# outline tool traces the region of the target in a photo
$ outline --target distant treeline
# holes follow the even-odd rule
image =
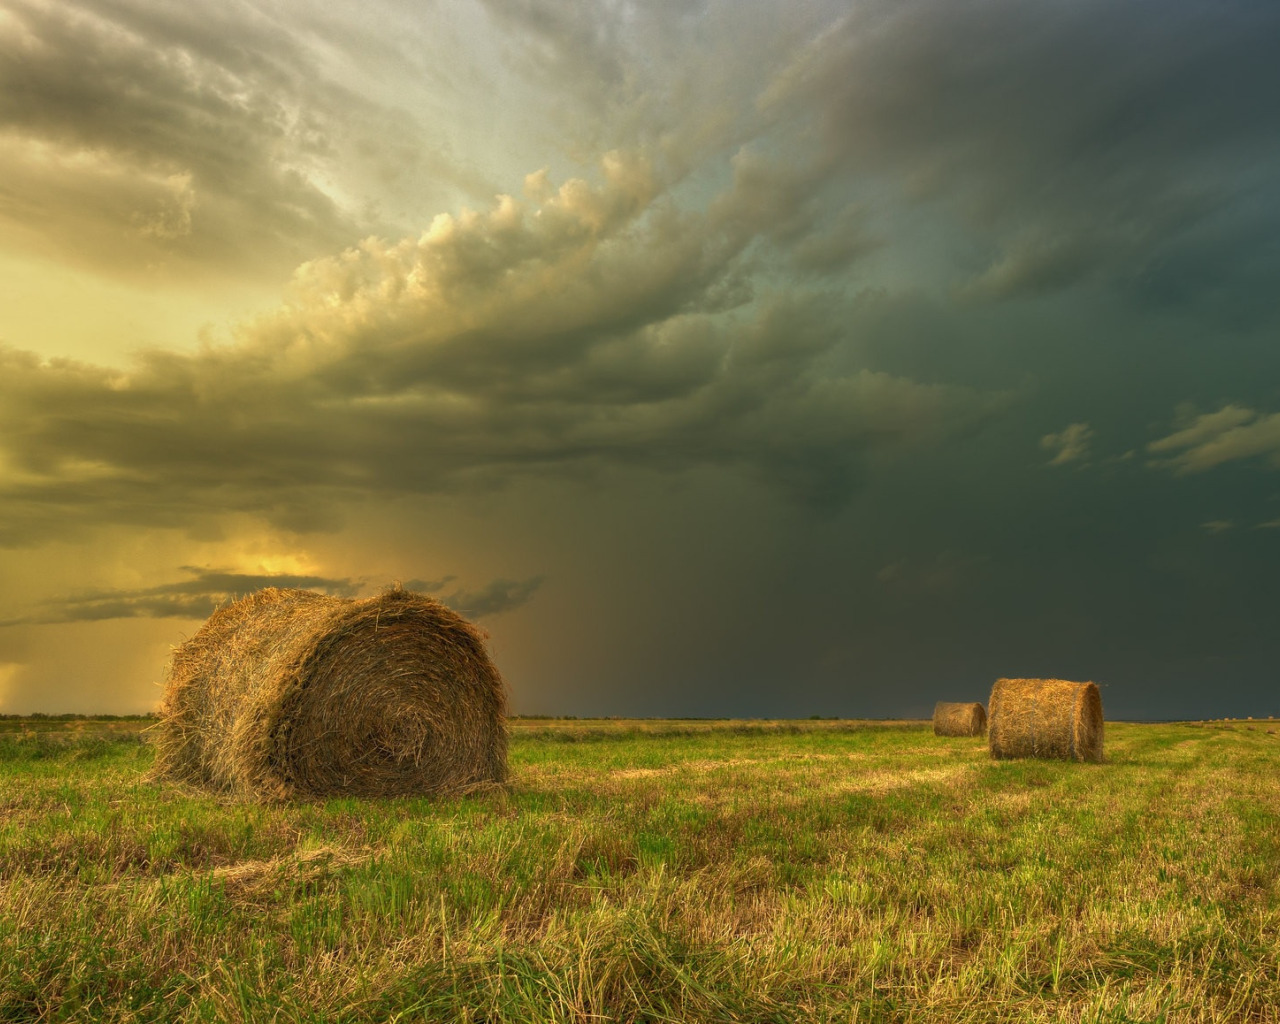
[[[852,720],[835,715],[826,716],[815,714],[800,718],[758,718],[754,717],[740,718],[732,716],[624,716],[617,715],[591,716],[536,714],[513,714],[506,717],[516,720],[541,721],[650,721],[658,722],[675,721],[708,722],[743,721],[750,722],[794,721],[807,720],[834,721]],[[882,719],[886,721],[897,721],[900,719]],[[871,721],[876,719],[856,719]]]
[[[8,714],[0,713],[0,720],[90,721],[122,721],[156,719],[156,712],[149,712],[142,714],[125,715],[69,713],[51,714],[36,712],[29,714]]]

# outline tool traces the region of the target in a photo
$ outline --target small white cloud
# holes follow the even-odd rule
[[[1212,520],[1201,524],[1203,529],[1212,534],[1219,534],[1233,529],[1235,524],[1229,520]]]
[[[1280,529],[1280,518],[1276,518],[1274,519],[1258,523],[1255,528],[1258,529]]]
[[[1040,443],[1041,448],[1055,452],[1048,465],[1063,465],[1073,462],[1087,462],[1089,451],[1089,443],[1093,435],[1093,431],[1087,422],[1071,423],[1059,433],[1052,433],[1042,436]]]

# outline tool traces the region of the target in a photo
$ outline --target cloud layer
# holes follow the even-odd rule
[[[342,597],[354,596],[361,587],[349,579],[327,579],[322,577],[292,574],[250,574],[204,570],[187,567],[188,579],[179,582],[131,590],[95,590],[45,602],[29,615],[0,622],[0,627],[95,621],[129,618],[170,618],[205,619],[219,606],[255,590],[268,586],[316,590]]]
[[[331,71],[335,51],[350,63],[369,59],[360,31],[248,3],[178,6],[126,0],[81,5],[42,0],[7,0],[0,12],[0,135],[6,154],[0,165],[0,219],[11,245],[110,275],[188,284],[191,273],[237,277],[279,276],[309,256],[339,249],[363,234],[386,226],[400,178],[416,177],[418,191],[442,201],[475,184],[451,164],[447,151],[408,112],[350,88]],[[382,46],[383,66],[396,59],[394,46]]]
[[[13,545],[106,521],[179,527],[220,512],[250,512],[299,531],[324,527],[341,501],[492,485],[511,474],[581,472],[617,463],[678,470],[705,465],[737,466],[771,480],[807,501],[836,502],[856,485],[860,468],[872,454],[973,428],[1000,402],[965,388],[930,384],[840,364],[854,339],[841,327],[847,300],[823,290],[755,295],[733,279],[748,236],[737,222],[678,210],[664,200],[645,161],[610,154],[597,184],[571,179],[529,207],[504,195],[489,212],[439,216],[423,236],[390,244],[372,238],[339,256],[304,264],[294,278],[290,301],[276,313],[244,326],[236,343],[185,355],[151,352],[134,371],[116,371],[10,351],[0,353],[0,416],[4,506],[0,538]]]
[[[125,619],[205,619],[220,606],[265,587],[312,590],[339,597],[356,597],[369,588],[365,582],[311,575],[283,573],[256,574],[183,567],[189,579],[144,588],[90,590],[41,602],[29,615],[0,621],[0,627],[26,626]],[[403,584],[408,589],[435,595],[444,603],[468,618],[479,619],[516,609],[529,602],[545,580],[540,576],[521,581],[497,579],[476,590],[453,588],[448,594],[441,593],[454,576],[435,581],[411,580]]]
[[[1277,430],[1280,125],[1280,6],[1249,0],[1027,2],[702,0],[695,4],[505,0],[434,6],[375,0],[357,9],[300,3],[0,0],[0,339],[0,472],[0,576],[11,580],[0,643],[7,692],[31,704],[75,677],[77,700],[127,684],[145,702],[146,659],[167,648],[170,627],[251,584],[286,579],[339,592],[402,575],[472,616],[495,615],[494,642],[524,710],[672,713],[925,713],[946,686],[981,691],[999,673],[1110,678],[1162,709],[1274,689],[1277,539]],[[115,682],[87,665],[116,643]],[[169,322],[191,324],[191,336],[162,341]],[[121,362],[134,335],[153,347]]]

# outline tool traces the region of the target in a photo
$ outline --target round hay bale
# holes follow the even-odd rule
[[[989,702],[990,713],[988,734],[991,756],[996,758],[1040,757],[1095,761],[1103,760],[1104,721],[1099,690],[1093,682],[1076,682],[1054,679],[1002,679],[994,683]]]
[[[936,703],[933,715],[933,733],[938,736],[950,736],[971,737],[984,735],[987,729],[987,714],[981,702],[946,702],[941,701]]]
[[[380,796],[455,792],[506,778],[505,685],[486,653],[483,633],[445,605],[413,592],[393,590],[363,601],[332,597],[307,591],[266,588],[215,611],[198,632],[174,651],[159,716],[155,775],[247,797],[268,799],[337,794]]]

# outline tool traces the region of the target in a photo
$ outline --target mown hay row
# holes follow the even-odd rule
[[[386,795],[453,792],[506,778],[506,687],[486,653],[483,634],[458,614],[428,597],[397,589],[366,600],[350,600],[298,590],[267,588],[217,610],[197,633],[174,651],[158,722],[156,776],[258,799],[331,794]]]
[[[984,735],[987,728],[987,714],[982,704],[978,702],[947,702],[941,701],[936,703],[933,715],[933,733],[938,736],[950,736],[971,737]]]
[[[1038,757],[1072,759],[1080,761],[1102,761],[1104,722],[1099,690],[1094,683],[1051,679],[1001,678],[994,683],[989,702],[989,748],[993,758]]]

